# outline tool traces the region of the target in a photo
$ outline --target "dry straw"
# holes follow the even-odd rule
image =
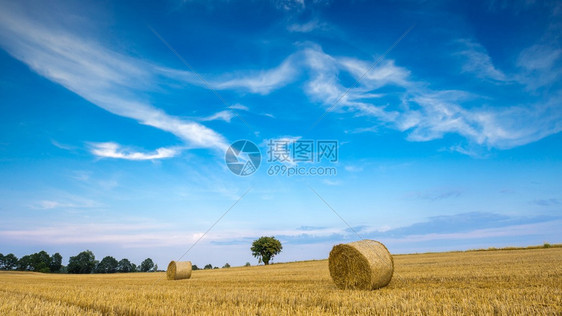
[[[175,280],[188,279],[191,277],[192,271],[192,265],[190,261],[171,261],[168,266],[167,271],[167,279],[170,280]]]
[[[382,243],[372,240],[363,240],[346,244],[341,244],[334,246],[329,255],[329,266],[330,274],[335,284],[341,289],[351,289],[374,290],[386,286],[390,281],[392,277],[394,269],[393,258],[387,249]]]

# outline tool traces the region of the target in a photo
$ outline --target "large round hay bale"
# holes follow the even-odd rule
[[[171,261],[168,266],[167,271],[167,279],[170,280],[175,280],[188,279],[191,277],[192,271],[192,263],[189,261]]]
[[[329,255],[329,266],[330,274],[335,284],[341,289],[351,289],[374,290],[386,286],[391,280],[394,269],[393,258],[385,246],[380,242],[372,240],[363,240],[346,244],[341,244],[334,246]]]

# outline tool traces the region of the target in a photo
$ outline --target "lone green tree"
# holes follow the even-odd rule
[[[258,258],[259,262],[263,262],[266,265],[268,265],[271,259],[282,251],[282,245],[280,241],[273,237],[266,237],[264,236],[254,241],[251,248],[252,254],[254,257]]]

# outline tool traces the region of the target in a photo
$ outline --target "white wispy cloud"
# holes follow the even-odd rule
[[[500,104],[494,107],[488,106],[486,98],[465,91],[453,90],[437,90],[430,88],[427,83],[414,81],[410,70],[399,66],[392,60],[383,60],[373,68],[370,62],[348,57],[335,57],[326,53],[317,45],[308,43],[305,48],[286,59],[283,64],[291,64],[297,55],[301,66],[308,70],[309,77],[304,86],[305,93],[313,100],[323,103],[330,111],[341,112],[352,112],[360,115],[376,117],[384,125],[407,133],[407,140],[419,142],[439,139],[448,134],[458,134],[464,137],[470,142],[481,146],[505,149],[526,144],[561,131],[562,111],[555,105],[562,101],[562,93],[554,93],[534,103],[520,104]],[[465,70],[487,80],[516,83],[518,80],[508,80],[507,76],[495,67],[485,49],[475,41],[461,40],[463,48],[459,54],[466,59]],[[401,103],[391,106],[379,101],[387,95],[376,91],[381,87],[394,86],[402,89],[401,96]],[[546,61],[528,65],[533,69],[546,69],[559,58],[559,52],[542,50],[541,54],[546,55]],[[359,83],[355,88],[348,89],[353,83],[343,84],[340,79],[341,72],[349,72]],[[463,104],[479,99],[483,101],[482,106],[466,108]],[[474,156],[475,150],[468,150],[462,146],[457,146],[457,152]],[[523,52],[521,60],[528,59],[528,52]]]
[[[489,79],[497,81],[507,81],[508,79],[506,75],[495,67],[488,53],[484,47],[478,43],[467,39],[462,39],[457,42],[462,46],[462,49],[458,51],[458,54],[466,58],[462,67],[463,71],[476,74],[479,78]]]
[[[534,45],[530,47],[525,49],[521,52],[517,61],[517,65],[526,69],[533,70],[537,70],[550,69],[558,58],[562,55],[562,49],[556,49],[552,47],[545,45]]]
[[[308,33],[317,30],[322,30],[326,28],[326,24],[325,23],[321,23],[318,19],[314,19],[304,23],[294,23],[287,26],[287,30],[291,32]]]
[[[236,104],[229,106],[230,109],[241,110],[245,111],[249,111],[249,108],[247,106],[240,104],[236,103],[238,104]]]
[[[342,182],[333,180],[325,179],[321,181],[323,182],[321,183],[323,183],[330,186],[337,186],[342,184],[340,183]]]
[[[66,193],[60,194],[54,194],[54,196],[34,202],[30,206],[31,209],[46,210],[75,209],[81,209],[96,208],[103,207],[103,204],[90,199]]]
[[[240,89],[264,95],[283,86],[292,81],[297,74],[297,71],[291,57],[289,57],[278,66],[275,68],[238,76],[228,79],[216,80],[211,83],[212,87],[219,90],[226,89]]]
[[[171,158],[177,156],[180,152],[180,150],[176,148],[159,148],[155,151],[150,153],[146,153],[134,151],[130,149],[122,147],[122,146],[116,143],[110,142],[103,143],[90,143],[91,149],[91,153],[98,157],[103,158],[111,158],[129,160],[153,160]]]
[[[214,90],[235,90],[266,95],[273,91],[283,87],[294,80],[299,73],[296,55],[290,55],[277,66],[270,69],[235,71],[221,75],[206,75],[203,82],[199,76],[189,71],[173,69],[164,67],[155,68],[158,74],[172,80],[182,83],[186,83],[191,85],[195,85]],[[247,107],[243,106],[242,110],[246,110]],[[231,106],[232,110],[236,108]]]
[[[226,122],[230,122],[231,120],[236,114],[231,111],[225,110],[216,113],[207,117],[201,118],[203,119],[200,120],[205,121],[222,120]]]
[[[517,66],[521,68],[521,73],[516,74],[516,79],[527,86],[530,90],[535,90],[541,87],[550,85],[560,80],[562,73],[562,66],[556,62],[560,60],[562,53],[562,49],[544,44],[536,44],[523,50],[519,55],[517,62]]]
[[[337,61],[342,65],[344,69],[350,72],[356,80],[360,80],[365,84],[367,89],[376,89],[386,85],[394,84],[395,85],[404,87],[410,85],[409,79],[410,71],[402,67],[396,66],[394,60],[384,60],[371,69],[370,70],[372,62],[370,63],[360,60],[352,58],[341,58]]]
[[[561,220],[548,222],[516,225],[494,228],[477,229],[466,232],[450,233],[431,233],[405,236],[400,238],[386,238],[386,241],[406,243],[412,243],[428,241],[451,240],[465,240],[501,237],[530,236],[540,233],[545,234],[553,234],[558,231],[557,228],[562,222]]]
[[[354,231],[359,231],[361,235],[367,238],[375,238],[389,242],[406,242],[415,243],[440,240],[464,240],[479,239],[491,237],[536,235],[540,232],[544,234],[555,234],[561,222],[560,217],[537,219],[522,223],[520,218],[506,218],[499,216],[478,221],[470,221],[470,217],[464,217],[470,222],[467,224],[462,221],[435,221],[415,223],[409,226],[391,228],[387,225],[376,226],[360,225],[350,229],[344,225],[332,226],[302,226],[297,228],[225,229],[214,230],[212,234],[205,235],[202,244],[214,243],[227,245],[240,243],[249,244],[258,236],[275,235],[284,242],[302,244],[317,244],[327,241],[340,240],[347,237],[355,237]],[[31,242],[35,244],[60,245],[66,244],[87,245],[113,244],[123,248],[176,247],[184,247],[195,242],[204,234],[204,230],[194,229],[187,230],[174,224],[122,219],[119,223],[104,222],[90,223],[45,223],[40,226],[16,228],[5,228],[0,231],[0,238],[12,242]],[[459,225],[468,225],[459,231],[453,228]],[[438,230],[432,223],[439,223]]]
[[[343,58],[334,57],[324,53],[317,45],[305,50],[305,62],[311,73],[310,78],[305,87],[305,92],[314,100],[321,102],[333,111],[353,112],[363,115],[375,117],[388,126],[407,133],[407,139],[411,141],[429,141],[441,138],[450,133],[458,134],[466,138],[469,142],[483,146],[505,149],[526,144],[561,131],[562,112],[556,105],[562,101],[562,93],[554,93],[537,102],[517,105],[504,104],[494,107],[486,106],[465,108],[462,104],[476,101],[480,96],[464,91],[454,90],[435,90],[430,88],[427,83],[413,81],[409,70],[397,66],[391,61],[384,61],[370,72],[365,72],[370,67],[367,62],[347,57]],[[375,103],[377,98],[385,97],[377,92],[377,88],[393,85],[402,88],[401,102],[390,111],[385,104]],[[504,74],[498,71],[485,61],[490,59],[480,56],[482,69],[479,75],[485,75],[496,80],[506,80]],[[348,71],[357,79],[361,78],[358,86],[350,90],[340,82],[338,74],[343,71]],[[459,150],[462,154],[468,152]]]
[[[299,11],[303,10],[306,6],[306,5],[304,0],[274,0],[271,2],[273,2],[276,8],[286,11]]]
[[[348,165],[344,167],[345,170],[349,172],[359,172],[363,171],[363,167],[359,166],[352,165]]]
[[[66,245],[70,244],[87,245],[111,244],[129,248],[144,247],[183,246],[195,242],[202,233],[195,233],[183,232],[179,230],[171,230],[170,225],[149,223],[126,223],[118,224],[110,223],[80,224],[68,224],[62,223],[35,227],[32,229],[12,229],[0,231],[0,236],[7,240],[22,242],[40,243],[54,245]]]
[[[523,104],[503,104],[501,100],[492,100],[464,91],[431,87],[429,83],[417,82],[411,71],[386,58],[369,71],[372,61],[348,57],[331,56],[323,51],[320,46],[310,43],[300,44],[301,49],[283,60],[280,65],[269,69],[235,72],[210,78],[205,84],[193,73],[155,65],[106,48],[93,39],[84,38],[50,22],[31,18],[18,3],[2,3],[0,14],[0,45],[13,56],[26,64],[37,73],[63,86],[109,112],[136,120],[141,124],[154,127],[174,134],[188,146],[225,150],[228,143],[222,135],[200,123],[169,115],[140,97],[146,91],[153,89],[159,77],[164,76],[169,79],[219,90],[238,90],[265,95],[282,88],[298,79],[300,74],[305,72],[308,77],[303,85],[304,91],[312,101],[318,102],[333,111],[377,118],[377,124],[404,132],[410,141],[429,141],[441,138],[448,134],[458,134],[477,145],[504,149],[526,144],[561,131],[562,112],[559,105],[562,100],[562,93],[557,91]],[[555,83],[562,72],[558,66],[562,51],[555,46],[539,43],[522,51],[516,65],[521,69],[520,73],[508,75],[495,66],[485,47],[470,38],[457,41],[460,48],[454,55],[463,59],[463,71],[497,84],[523,85],[531,90]],[[108,157],[127,159],[157,159],[175,155],[168,149],[160,148],[160,152],[131,154],[123,151],[118,144],[102,152]],[[233,110],[248,110],[245,106],[235,105],[230,108],[199,120],[204,121],[220,119],[229,122],[232,118]],[[384,100],[387,94],[378,91],[387,86],[399,87],[399,102]],[[360,83],[349,90],[353,83],[342,81],[343,73],[349,74]],[[480,100],[481,106],[473,105]]]
[[[0,45],[15,58],[26,64],[34,71],[52,81],[58,83],[96,105],[114,114],[134,119],[142,124],[154,127],[174,134],[190,146],[208,148],[223,149],[227,147],[224,137],[216,132],[198,123],[172,116],[146,102],[139,96],[142,92],[153,89],[158,67],[140,60],[106,48],[94,39],[82,37],[55,23],[57,19],[45,20],[35,19],[16,3],[3,3],[0,12]]]
[[[63,144],[55,140],[51,139],[51,143],[56,147],[60,149],[67,150],[71,150],[75,149],[75,147],[65,144]]]
[[[205,232],[201,230],[194,230],[188,231],[184,228],[179,228],[172,224],[124,221],[120,223],[66,223],[46,224],[41,226],[29,228],[17,228],[0,230],[0,237],[4,240],[9,240],[13,242],[28,242],[52,245],[63,245],[74,244],[78,245],[107,244],[118,245],[123,248],[172,247],[182,247],[195,243]],[[252,240],[257,236],[268,234],[299,237],[304,231],[297,229],[289,229],[257,230],[253,229],[245,230],[218,230],[205,236],[201,243],[218,242],[228,243],[242,239]],[[341,228],[319,228],[307,231],[307,235],[314,236],[329,236],[335,233],[343,232]]]
[[[222,81],[215,79],[212,85],[219,89],[244,89],[252,93],[266,94],[280,88],[295,79],[298,67],[307,69],[309,77],[304,86],[305,91],[312,100],[321,102],[332,111],[341,112],[352,112],[359,115],[376,117],[382,123],[406,133],[409,141],[430,141],[451,133],[459,134],[475,144],[505,149],[525,144],[560,131],[558,119],[562,115],[552,107],[560,98],[556,95],[541,103],[521,105],[503,105],[499,107],[474,107],[467,109],[461,104],[479,97],[465,91],[451,90],[434,90],[428,87],[427,83],[413,81],[411,71],[403,67],[397,66],[394,60],[383,60],[371,69],[371,62],[349,57],[335,57],[325,53],[318,45],[307,43],[303,49],[287,57],[280,66]],[[462,40],[463,49],[459,54],[467,59],[465,71],[473,73],[479,77],[503,82],[508,81],[506,75],[494,67],[485,49],[474,41]],[[402,102],[398,108],[376,101],[385,97],[385,93],[376,93],[379,88],[390,86],[402,88]],[[341,72],[347,72],[360,82],[355,88],[348,90],[351,83],[343,84],[340,79]],[[229,120],[230,114],[220,112],[208,118]],[[457,146],[457,152],[468,154],[475,152],[464,150],[466,147]],[[557,53],[550,52],[548,57],[554,61],[557,57]],[[372,131],[370,127],[363,131]]]
[[[52,209],[60,207],[63,205],[65,205],[67,204],[63,204],[57,201],[46,200],[42,200],[37,203],[37,207],[43,209]]]

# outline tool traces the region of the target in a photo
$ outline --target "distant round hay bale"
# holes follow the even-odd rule
[[[342,289],[353,289],[372,290],[384,287],[391,281],[394,269],[394,265],[392,256],[384,245],[378,241],[370,240],[363,240],[346,244],[341,244],[334,246],[329,255],[329,266],[330,274],[336,286]]]
[[[166,275],[168,280],[175,280],[188,279],[191,277],[192,271],[192,263],[189,261],[171,261],[168,266]]]

